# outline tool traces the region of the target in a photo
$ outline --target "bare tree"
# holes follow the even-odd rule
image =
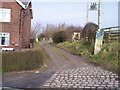
[[[30,32],[31,38],[35,38],[39,36],[42,31],[42,27],[43,28],[41,23],[38,22],[34,23],[33,24],[31,30],[31,34]]]
[[[55,25],[51,24],[47,24],[43,31],[42,30],[42,34],[44,34],[46,39],[52,38],[54,33],[61,31],[65,31],[67,36],[68,40],[72,40],[72,36],[73,32],[81,32],[82,31],[82,27],[78,26],[71,25],[67,25],[64,23],[60,23],[62,24]]]

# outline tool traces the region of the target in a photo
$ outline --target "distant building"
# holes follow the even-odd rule
[[[80,40],[80,37],[81,33],[79,32],[74,32],[72,37],[72,41],[76,41]]]
[[[14,48],[15,50],[19,50],[23,48],[29,48],[30,44],[30,36],[31,22],[32,17],[33,19],[32,9],[32,5],[31,0],[11,0],[11,2],[6,2],[3,0],[1,0],[2,6],[0,6],[0,48]]]

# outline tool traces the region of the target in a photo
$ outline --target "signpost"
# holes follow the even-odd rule
[[[87,10],[86,14],[87,12],[86,19],[86,25],[88,23],[89,15],[89,11],[97,11],[98,10],[97,6],[98,4],[96,2],[89,4],[89,2],[87,2]]]
[[[98,54],[101,50],[103,41],[104,31],[102,30],[100,30],[100,0],[98,0],[98,31],[96,33],[96,37],[94,50],[94,54]],[[93,5],[92,9],[94,7],[95,9],[96,4],[93,4]]]

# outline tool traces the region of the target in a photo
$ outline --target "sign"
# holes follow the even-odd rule
[[[11,18],[11,9],[8,9],[0,8],[0,22],[10,22]]]
[[[80,40],[80,32],[74,32],[73,35],[72,39],[73,41]]]
[[[36,42],[39,42],[38,38],[36,38]]]
[[[103,41],[104,31],[99,31],[99,29],[96,33],[96,37],[95,44],[94,54],[98,54],[101,50]]]
[[[97,3],[95,2],[96,3],[91,3],[90,6],[90,10],[95,11],[93,10],[97,10]]]

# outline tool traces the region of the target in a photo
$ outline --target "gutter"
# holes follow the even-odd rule
[[[21,36],[20,35],[21,35],[22,25],[22,14],[23,8],[21,8],[20,10],[20,14],[19,18],[20,16],[19,25],[19,31],[18,36],[19,36],[18,39],[19,37],[18,42],[18,46],[20,50],[21,46],[21,39],[20,41]]]

